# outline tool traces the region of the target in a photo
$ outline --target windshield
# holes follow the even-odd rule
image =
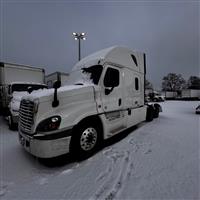
[[[35,90],[47,88],[48,87],[44,85],[34,84],[14,84],[10,87],[12,87],[12,91],[11,89],[12,92],[17,91],[27,91],[28,89],[28,87],[32,87],[34,91]]]
[[[72,71],[69,76],[67,83],[68,84],[74,84],[79,85],[91,83],[97,85],[99,81],[103,68],[102,65],[96,65],[86,68],[81,68],[80,70]]]

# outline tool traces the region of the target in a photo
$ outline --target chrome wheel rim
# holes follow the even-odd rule
[[[90,128],[85,129],[82,134],[80,140],[80,146],[84,151],[88,151],[92,149],[93,149],[96,144],[97,140],[97,132],[94,128],[90,127]]]

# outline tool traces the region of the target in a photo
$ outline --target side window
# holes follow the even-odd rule
[[[138,92],[139,88],[139,80],[136,76],[135,81],[135,90],[137,90]]]
[[[107,87],[113,87],[111,88],[116,87],[119,85],[119,78],[120,80],[119,71],[117,69],[111,68],[110,67],[108,68],[107,69],[104,79],[104,86]]]
[[[98,85],[99,80],[103,69],[102,65],[93,65],[95,66],[91,66],[87,68],[82,68],[82,72],[85,73],[89,74],[90,76],[90,78],[95,85]]]

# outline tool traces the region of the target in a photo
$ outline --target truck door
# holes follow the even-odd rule
[[[104,69],[103,75],[101,81],[101,95],[102,109],[104,113],[106,123],[107,135],[105,135],[105,138],[108,138],[112,136],[125,129],[127,125],[125,112],[123,109],[123,104],[124,104],[122,96],[123,95],[122,88],[123,88],[122,81],[122,76],[121,71],[119,68],[109,65],[107,65]]]
[[[110,112],[120,110],[123,108],[122,95],[121,74],[118,68],[111,66],[108,65],[105,69],[103,78],[104,77],[102,81],[102,86],[101,97],[103,109],[104,112]]]

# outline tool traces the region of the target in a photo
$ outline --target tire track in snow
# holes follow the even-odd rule
[[[117,162],[118,159],[124,156],[122,152],[121,155],[119,152],[111,150],[113,149],[111,148],[108,149],[104,151],[103,152],[103,153],[110,161],[111,162],[105,172],[101,173],[96,179],[96,183],[97,182],[103,179],[108,176],[108,175],[112,173],[113,169],[113,165]]]
[[[108,155],[104,154],[113,162],[111,162],[111,166],[109,166],[105,173],[99,176],[97,180],[101,180],[102,175],[107,178],[99,190],[94,194],[94,198],[90,198],[93,199],[102,199],[109,200],[113,199],[119,194],[123,187],[130,173],[133,168],[133,163],[130,163],[130,153],[129,151],[117,152],[113,151],[109,151]],[[120,165],[119,174],[116,179],[116,177],[114,171],[114,166],[119,158],[121,160],[119,164]],[[112,169],[112,170],[109,169],[113,168]],[[110,173],[107,172],[109,171]]]
[[[101,180],[105,178],[111,173],[112,173],[113,168],[112,165],[113,165],[111,160],[111,165],[110,163],[108,167],[105,172],[106,173],[102,173],[96,178],[95,182],[101,181]]]
[[[103,199],[104,194],[108,191],[109,191],[112,186],[115,179],[115,175],[114,170],[116,169],[114,169],[116,165],[115,165],[118,160],[119,159],[125,156],[124,153],[125,152],[119,152],[110,148],[107,150],[103,151],[103,153],[110,161],[110,163],[106,171],[107,172],[102,173],[97,177],[96,182],[103,180],[101,179],[105,179],[105,180],[102,185],[101,184],[99,191],[98,189],[90,199]]]
[[[114,184],[114,185],[106,195],[104,199],[107,200],[111,200],[115,198],[119,194],[123,187],[125,182],[126,182],[128,173],[130,170],[130,152],[128,151],[126,151],[123,160],[120,171],[119,175]]]
[[[152,152],[151,148],[152,144],[151,142],[140,142],[135,141],[135,138],[131,138],[128,142],[131,146],[131,149],[124,151],[120,153],[111,149],[109,149],[103,152],[112,162],[104,173],[100,174],[96,181],[99,181],[105,178],[106,178],[105,182],[104,183],[101,187],[95,194],[93,199],[100,199],[111,200],[116,198],[120,193],[122,191],[126,181],[128,181],[130,178],[134,173],[134,164],[132,160],[130,158],[131,154],[137,153],[139,150],[144,154],[148,154]],[[114,166],[118,160],[119,159],[123,160],[119,163],[120,167],[120,172],[118,178],[114,177]]]
[[[138,140],[138,142],[134,140],[136,139],[132,138],[128,141],[129,143],[132,147],[133,148],[133,152],[136,153],[140,150],[141,150],[143,154],[148,154],[152,152],[151,145],[152,147],[152,142],[139,142]]]

